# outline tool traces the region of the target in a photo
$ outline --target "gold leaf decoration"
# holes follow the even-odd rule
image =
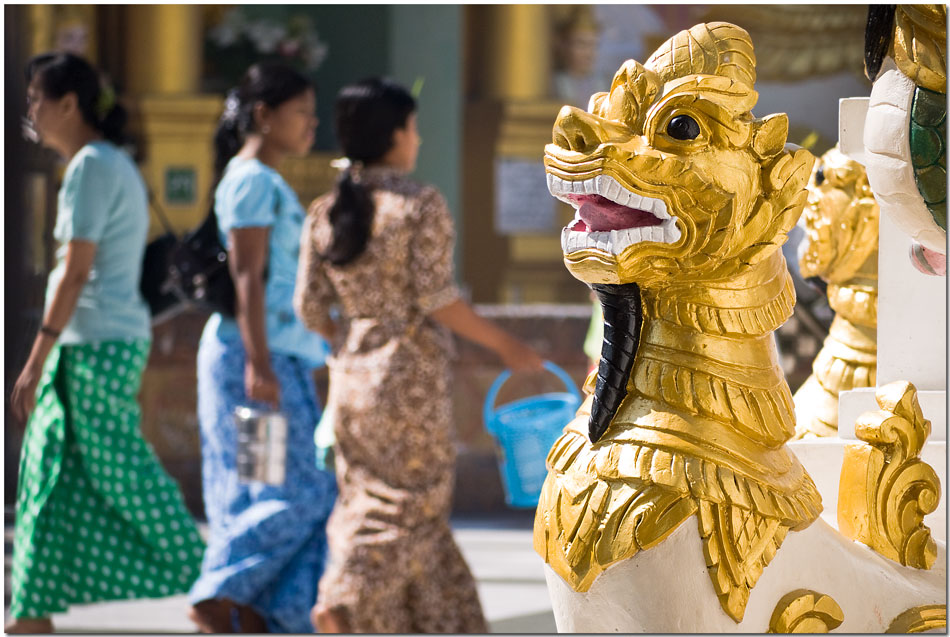
[[[895,29],[893,45],[893,56],[899,69],[920,87],[946,94],[946,46],[947,8],[945,4],[923,5],[907,5],[899,4],[895,16]]]
[[[893,620],[885,633],[897,634],[920,633],[947,627],[947,621],[946,605],[926,605],[908,609]]]
[[[769,623],[769,633],[787,634],[796,633],[827,633],[841,625],[844,618],[843,612],[837,602],[829,596],[807,589],[799,589],[784,595],[779,601],[774,610]]]
[[[759,515],[753,511],[729,505],[714,504],[703,500],[700,505],[699,526],[704,543],[704,553],[710,577],[725,612],[737,622],[741,622],[750,593],[764,569],[775,555],[787,533],[788,527],[782,526],[777,519]]]
[[[897,381],[881,387],[876,395],[880,410],[862,415],[856,423],[855,431],[858,438],[866,442],[846,446],[839,487],[838,525],[842,533],[852,539],[863,542],[882,555],[906,566],[929,570],[936,558],[936,545],[929,528],[923,523],[924,516],[934,511],[938,505],[941,491],[940,481],[935,471],[918,457],[931,429],[931,423],[923,417],[914,385],[906,381]]]

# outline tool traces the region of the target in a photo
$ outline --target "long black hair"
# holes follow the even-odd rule
[[[299,96],[308,90],[316,90],[313,82],[305,76],[287,65],[267,62],[255,64],[248,68],[239,85],[230,91],[225,101],[225,106],[214,136],[215,154],[213,188],[217,185],[230,159],[234,157],[242,146],[248,133],[254,132],[254,108],[257,103],[262,103],[271,108],[275,108],[287,101]]]
[[[380,161],[393,146],[393,132],[406,127],[409,117],[416,109],[416,101],[404,87],[388,79],[370,78],[343,88],[338,95],[335,107],[335,122],[336,134],[344,154],[351,162],[351,166],[343,172],[336,186],[336,199],[328,214],[332,229],[332,241],[324,257],[334,265],[347,265],[362,254],[368,242],[375,212],[372,200],[366,186],[358,182],[358,166],[369,166]]]
[[[26,80],[29,84],[35,81],[45,96],[54,99],[59,99],[70,93],[75,93],[82,119],[90,126],[101,133],[106,140],[121,146],[125,141],[123,130],[127,120],[127,114],[124,108],[118,104],[114,90],[108,82],[88,61],[74,54],[62,52],[40,54],[29,61],[26,68]]]

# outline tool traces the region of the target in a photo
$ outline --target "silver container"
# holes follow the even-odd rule
[[[233,413],[237,434],[237,469],[239,480],[246,482],[254,481],[279,486],[284,483],[286,470],[287,432],[287,419],[281,412],[256,409],[248,407],[236,407]]]

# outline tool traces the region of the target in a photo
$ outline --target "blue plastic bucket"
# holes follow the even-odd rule
[[[486,429],[495,437],[501,449],[500,468],[507,504],[512,507],[523,508],[533,508],[537,506],[542,486],[547,472],[545,461],[549,450],[564,428],[573,418],[581,402],[581,395],[573,381],[565,371],[550,361],[546,361],[544,367],[561,380],[568,391],[542,394],[518,400],[496,407],[494,403],[501,388],[511,375],[510,370],[505,370],[495,379],[486,396],[483,408],[483,416]]]

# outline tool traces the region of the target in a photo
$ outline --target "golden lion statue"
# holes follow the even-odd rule
[[[575,219],[561,232],[564,261],[574,276],[594,288],[604,308],[605,336],[600,367],[585,383],[590,394],[547,457],[549,470],[535,518],[534,547],[549,565],[548,582],[555,608],[573,606],[585,620],[558,622],[559,630],[672,632],[729,630],[742,622],[754,587],[793,531],[804,531],[784,562],[797,559],[804,542],[821,544],[811,555],[829,563],[851,551],[852,542],[818,518],[823,506],[814,482],[785,443],[796,433],[792,397],[778,360],[772,332],[790,316],[796,298],[780,247],[803,212],[814,156],[786,143],[789,122],[783,113],[756,119],[755,57],[748,33],[733,24],[702,23],[669,39],[643,64],[628,60],[614,76],[609,91],[592,95],[587,112],[567,105],[560,112],[544,157],[550,193],[577,208]],[[810,612],[824,617],[826,628],[840,625],[840,609],[824,592],[839,594],[857,574],[875,582],[877,575],[843,568],[830,574],[829,591],[783,591],[772,626],[790,626]],[[739,630],[766,630],[760,604]],[[624,610],[611,617],[609,591],[622,591]],[[776,574],[759,597],[769,595],[786,580]],[[707,593],[719,602],[711,613],[704,600]],[[904,604],[899,595],[885,603]],[[696,527],[683,524],[695,515]]]
[[[876,386],[877,352],[878,245],[879,208],[871,191],[864,168],[857,162],[845,157],[836,146],[822,156],[808,185],[809,197],[802,218],[806,230],[807,244],[799,262],[802,277],[820,277],[826,282],[829,304],[836,314],[824,343],[813,364],[813,372],[794,395],[798,438],[812,436],[836,436],[838,426],[838,396],[842,391]]]

